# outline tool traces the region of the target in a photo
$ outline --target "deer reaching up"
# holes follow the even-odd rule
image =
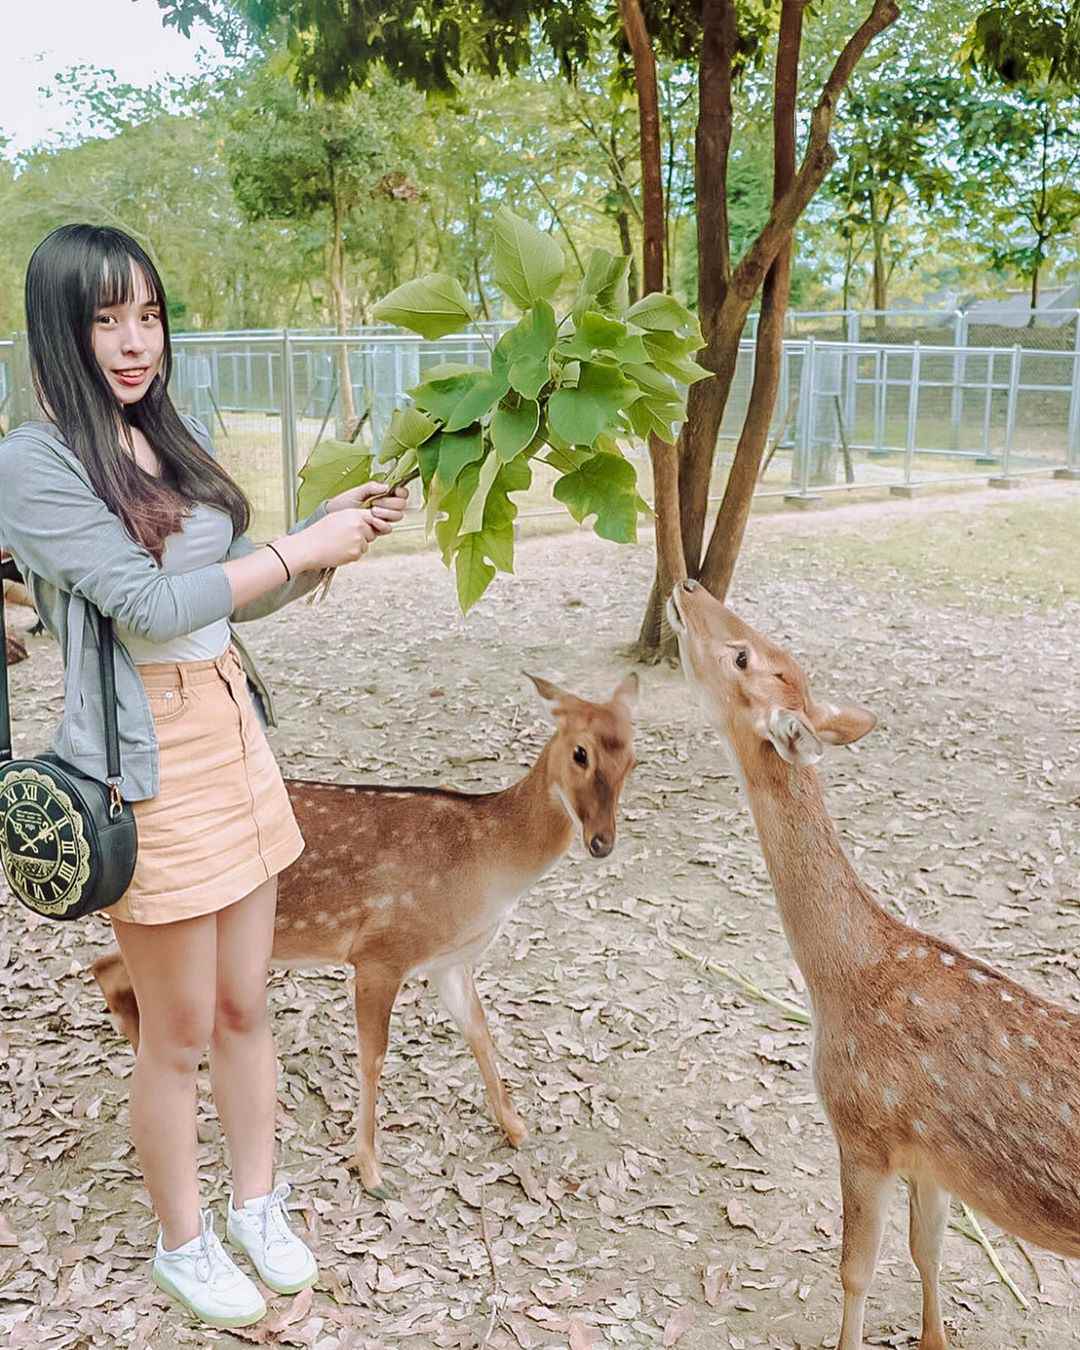
[[[355,786],[292,780],[285,784],[307,845],[302,856],[280,876],[273,958],[275,965],[352,964],[355,970],[355,1001],[360,1070],[360,1101],[355,1162],[366,1190],[381,1197],[394,1193],[379,1170],[375,1145],[376,1094],[387,1046],[390,1012],[405,978],[428,975],[477,1059],[495,1118],[511,1144],[518,1147],[528,1135],[499,1074],[495,1049],[473,981],[473,967],[494,940],[517,899],[569,850],[577,830],[589,856],[605,858],[615,845],[617,805],[625,779],[634,764],[632,718],[637,696],[637,676],[629,675],[604,704],[583,700],[538,677],[530,677],[555,720],[555,730],[529,773],[504,790],[476,795],[424,787]],[[121,1032],[138,1045],[139,1013],[128,973],[118,949],[94,961],[92,969]]]
[[[910,1189],[910,1250],[923,1287],[921,1350],[947,1350],[937,1278],[951,1192],[1009,1232],[1067,1257],[1080,1256],[1080,1017],[1028,990],[999,971],[888,915],[854,872],[829,817],[814,766],[826,746],[855,742],[876,724],[873,715],[858,707],[818,703],[793,657],[742,621],[693,580],[677,584],[667,608],[687,678],[731,751],[756,825],[788,941],[806,982],[812,1009],[814,1080],[839,1146],[843,1221],[841,1267],[844,1307],[838,1350],[861,1350],[866,1294],[873,1274],[894,1177],[904,1176]]]

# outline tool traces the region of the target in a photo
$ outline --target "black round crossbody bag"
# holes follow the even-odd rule
[[[0,863],[12,892],[20,902],[44,918],[72,921],[112,905],[125,893],[133,876],[137,852],[137,830],[132,808],[122,797],[112,621],[88,605],[96,629],[106,736],[107,782],[91,777],[48,751],[29,759],[13,759],[6,660],[0,666]],[[0,577],[19,579],[13,564],[0,564]],[[0,638],[5,637],[4,602],[0,584]]]

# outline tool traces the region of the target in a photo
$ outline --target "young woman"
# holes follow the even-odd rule
[[[266,1313],[262,1294],[224,1251],[197,1191],[195,1076],[209,1045],[212,1087],[233,1167],[226,1233],[272,1290],[292,1293],[315,1282],[315,1258],[286,1222],[288,1186],[273,1187],[277,1061],[266,1011],[266,981],[273,936],[277,875],[304,847],[261,723],[273,720],[269,696],[230,624],[263,616],[314,588],[323,569],[355,561],[404,515],[404,493],[364,506],[384,489],[377,482],[340,494],[289,532],[260,547],[247,538],[250,504],[216,461],[204,427],[174,410],[167,391],[171,361],[165,294],[154,264],[134,240],[114,229],[71,224],[53,232],[35,249],[25,278],[28,338],[35,389],[48,420],[23,424],[0,443],[0,540],[15,558],[41,617],[60,643],[65,665],[64,714],[53,745],[60,757],[104,779],[104,728],[94,628],[88,605],[114,620],[124,798],[133,803],[139,834],[138,862],[130,889],[108,913],[134,984],[143,1027],[129,1097],[132,1137],[161,1227],[151,1274],[157,1284],[211,1326],[247,1326]]]

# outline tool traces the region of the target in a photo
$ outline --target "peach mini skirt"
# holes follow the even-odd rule
[[[217,660],[136,666],[147,693],[159,746],[159,792],[155,797],[133,804],[138,833],[137,863],[130,888],[118,902],[100,913],[113,919],[143,924],[166,923],[212,913],[240,900],[294,861],[305,847],[279,769],[253,705],[239,657],[231,647]]]

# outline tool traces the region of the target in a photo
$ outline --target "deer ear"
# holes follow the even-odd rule
[[[824,753],[822,743],[808,723],[796,712],[784,707],[776,707],[770,713],[767,726],[767,737],[781,757],[787,762],[798,765],[810,765],[817,762]]]
[[[612,694],[611,702],[622,704],[629,715],[633,717],[637,707],[639,692],[639,680],[636,672],[631,672],[623,678]]]
[[[858,705],[850,704],[840,706],[814,703],[810,710],[813,726],[821,740],[832,745],[845,745],[860,739],[874,728],[877,722],[876,715]]]
[[[554,716],[564,702],[569,696],[565,691],[542,677],[533,675],[527,671],[523,671],[527,678],[531,681],[549,713]]]

